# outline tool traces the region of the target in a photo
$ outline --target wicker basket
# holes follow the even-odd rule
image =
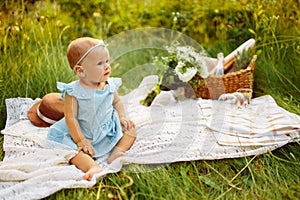
[[[253,89],[254,76],[253,75],[256,64],[255,64],[257,56],[254,55],[249,65],[244,69],[237,71],[228,73],[221,76],[209,75],[209,77],[205,79],[198,77],[193,77],[198,79],[199,84],[198,84],[192,88],[186,88],[185,95],[188,97],[195,97],[199,98],[200,97],[204,99],[218,99],[221,94],[228,93],[232,93],[236,91],[241,88],[248,88]]]

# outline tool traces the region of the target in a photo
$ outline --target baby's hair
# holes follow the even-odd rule
[[[89,53],[95,46],[108,46],[101,40],[100,40],[88,37],[82,37],[74,40],[70,43],[67,49],[67,56],[70,67],[73,71],[73,68],[77,65],[84,59],[87,54],[85,53]]]

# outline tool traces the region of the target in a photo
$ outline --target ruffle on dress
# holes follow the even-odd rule
[[[79,82],[78,80],[70,83],[57,82],[57,87],[62,93],[62,97],[64,100],[66,91],[70,96],[74,96],[78,97],[82,99],[86,99],[88,95],[88,94],[85,95],[83,91],[81,90],[77,90],[77,87],[82,87]],[[117,91],[122,84],[122,79],[120,78],[110,78],[107,80],[108,84],[104,87],[109,87],[109,91],[113,93]],[[86,90],[86,93],[88,93],[89,90]]]
[[[73,89],[75,82],[72,82],[68,84],[61,82],[57,82],[57,88],[62,92],[62,96],[60,96],[64,99],[65,97],[65,95],[66,91],[69,95],[73,96],[73,91],[74,91]]]

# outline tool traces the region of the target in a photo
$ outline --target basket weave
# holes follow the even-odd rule
[[[228,93],[232,93],[236,91],[241,88],[248,88],[253,89],[254,76],[253,75],[256,64],[255,62],[257,57],[258,56],[254,55],[249,65],[244,69],[237,71],[228,73],[220,76],[210,75],[205,80],[199,76],[194,78],[198,79],[200,83],[192,88],[186,89],[185,93],[187,97],[196,96],[196,99],[200,97],[204,99],[218,99],[221,94]]]

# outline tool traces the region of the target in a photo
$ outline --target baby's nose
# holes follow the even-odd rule
[[[109,67],[110,69],[110,64],[109,63],[105,63],[105,67],[104,67],[106,71]]]

